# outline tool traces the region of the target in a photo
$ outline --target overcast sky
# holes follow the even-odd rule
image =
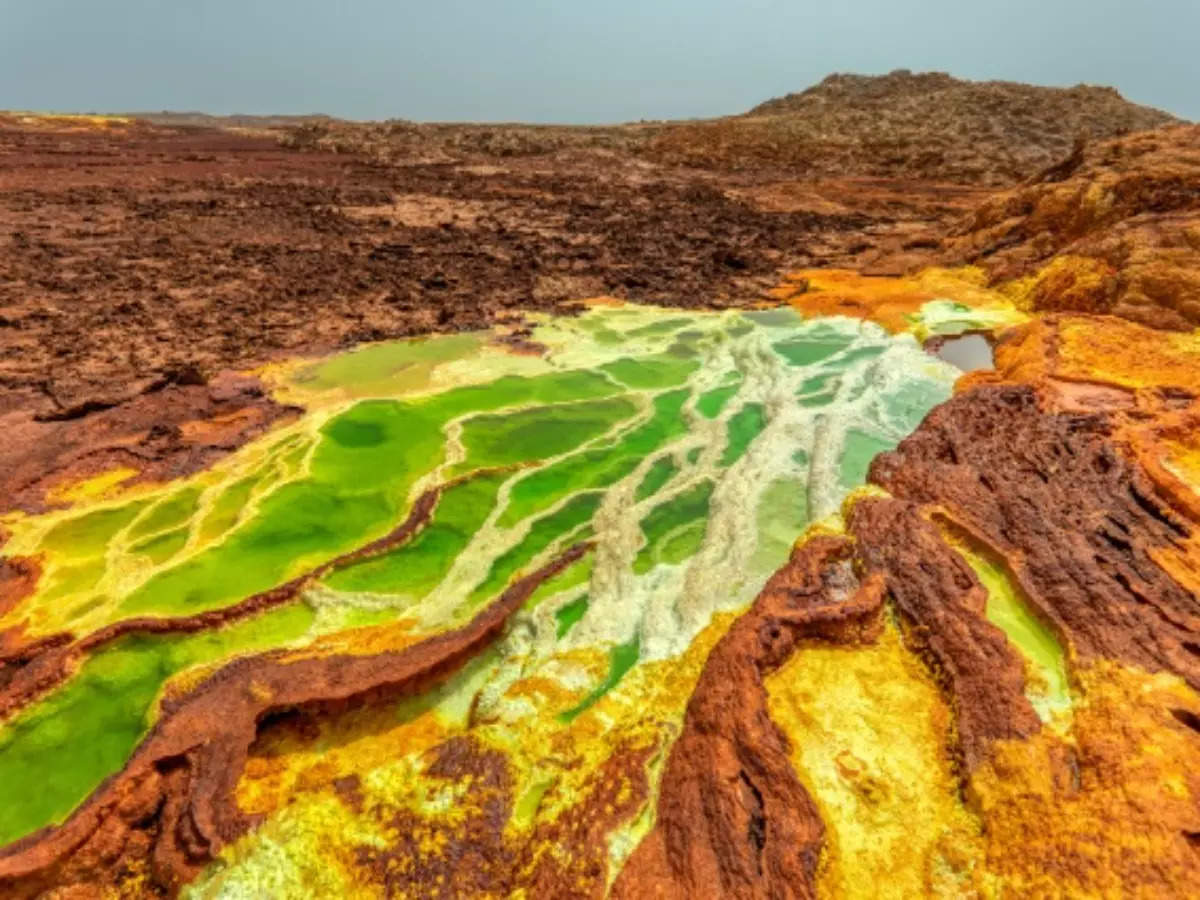
[[[70,111],[197,110],[214,113],[327,113],[346,117],[589,123],[741,113],[767,97],[803,89],[833,71],[881,73],[897,68],[945,70],[962,77],[1067,85],[1083,82],[1114,85],[1129,99],[1200,120],[1200,0],[752,0],[120,0],[0,0],[0,108]]]

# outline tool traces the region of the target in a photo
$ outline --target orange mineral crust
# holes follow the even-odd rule
[[[788,273],[783,283],[769,292],[776,299],[786,301],[807,314],[816,315],[844,315],[877,322],[892,331],[906,330],[909,324],[908,317],[916,313],[924,303],[934,299],[936,295],[924,289],[913,280],[864,276],[852,270],[825,269],[821,270],[802,270]]]

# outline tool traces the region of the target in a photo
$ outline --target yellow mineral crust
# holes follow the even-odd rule
[[[520,863],[517,883],[530,886],[569,877],[575,893],[601,894],[652,822],[657,774],[709,651],[736,615],[719,613],[680,657],[637,664],[618,685],[574,719],[563,718],[605,674],[609,657],[598,648],[559,652],[527,674],[500,648],[472,662],[446,685],[406,701],[348,710],[335,717],[303,718],[264,730],[239,783],[236,801],[245,813],[267,816],[264,824],[228,848],[192,890],[193,897],[218,896],[222,890],[254,891],[295,884],[297,861],[320,858],[329,865],[322,877],[330,884],[378,884],[382,874],[375,856],[366,871],[365,847],[383,852],[407,841],[418,853],[423,873],[430,874],[427,896],[463,895],[445,871],[439,883],[433,871],[453,867],[458,838],[467,833],[497,851],[497,868]],[[472,774],[445,774],[446,749],[469,741]],[[384,866],[413,866],[413,860],[398,853]],[[397,888],[395,896],[418,896]]]
[[[23,126],[33,126],[61,131],[75,131],[115,129],[123,128],[132,124],[135,120],[126,117],[107,115],[41,112],[33,111],[0,111],[0,124],[8,124],[3,120],[13,120]]]
[[[877,643],[863,647],[803,646],[787,664],[766,679],[771,717],[788,737],[797,774],[816,801],[826,828],[826,847],[818,883],[819,896],[830,898],[864,898],[962,895],[985,886],[981,824],[961,803],[948,752],[954,729],[950,712],[928,672],[904,647],[896,625],[889,623]]]
[[[123,466],[110,469],[85,479],[66,482],[57,486],[47,493],[47,501],[56,504],[67,504],[102,499],[116,492],[122,484],[138,474],[138,470],[127,466]]]
[[[1134,896],[1181,897],[1193,895],[1197,870],[1196,832],[1200,825],[1200,742],[1185,721],[1200,722],[1200,696],[1169,674],[1152,675],[1107,661],[1074,671],[1081,697],[1075,702],[1073,727],[1067,739],[1046,730],[1029,740],[997,742],[990,760],[973,773],[967,788],[968,803],[981,814],[987,837],[987,867],[1014,896]]]
[[[1006,332],[996,348],[995,357],[997,373],[1006,380],[1032,382],[1048,377],[1064,380],[1105,384],[1130,390],[1153,389],[1166,385],[1200,394],[1200,333],[1161,332],[1110,316],[1061,315],[1038,319]]]
[[[1065,311],[1103,313],[1109,311],[1117,277],[1116,271],[1103,261],[1094,258],[1065,255],[1056,258],[1033,274],[1000,284],[996,289],[1021,309],[1028,311],[1038,310],[1046,312]]]

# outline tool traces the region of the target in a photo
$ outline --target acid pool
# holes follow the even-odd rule
[[[178,617],[229,607],[385,535],[406,518],[415,499],[432,486],[446,486],[427,527],[389,553],[335,569],[288,604],[214,631],[184,636],[131,635],[94,653],[71,679],[0,727],[0,781],[8,795],[0,807],[0,846],[64,818],[106,777],[120,769],[155,718],[166,685],[240,653],[283,647],[351,648],[381,626],[402,624],[408,636],[436,633],[468,620],[516,579],[586,539],[595,549],[539,589],[466,689],[493,701],[492,722],[522,721],[518,734],[575,728],[590,715],[620,716],[601,707],[639,668],[680,658],[717,614],[745,608],[809,524],[835,520],[846,494],[864,483],[870,460],[912,431],[930,408],[948,397],[959,370],[924,352],[911,334],[891,335],[873,324],[838,318],[806,320],[789,310],[687,314],[650,308],[600,307],[570,319],[542,319],[532,338],[548,350],[542,355],[513,353],[485,335],[461,335],[375,345],[315,363],[297,363],[270,374],[280,399],[305,405],[306,416],[243,448],[209,471],[172,484],[135,489],[43,516],[11,518],[7,555],[41,554],[45,570],[36,595],[0,619],[0,630],[22,623],[31,637],[69,630],[79,637],[133,616]],[[535,676],[561,686],[506,712],[500,700],[507,685]],[[539,769],[530,791],[550,777]]]

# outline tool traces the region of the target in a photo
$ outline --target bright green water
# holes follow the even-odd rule
[[[646,455],[687,431],[681,409],[689,396],[686,390],[664,392],[653,397],[653,410],[650,418],[607,445],[570,455],[522,478],[514,485],[508,506],[499,519],[500,525],[511,526],[552,505],[563,497],[581,490],[606,487],[628,475]]]
[[[143,537],[174,529],[186,525],[195,513],[201,491],[198,486],[188,485],[148,509],[133,525],[129,531],[129,537],[134,540]]]
[[[102,509],[65,520],[50,530],[42,542],[42,549],[78,559],[98,556],[103,553],[113,535],[133,521],[144,506],[144,502],[135,502],[113,508]]]
[[[409,595],[418,599],[426,594],[444,578],[453,562],[467,545],[471,537],[483,524],[507,475],[497,474],[475,477],[445,491],[429,524],[410,542],[389,553],[348,566],[326,578],[327,586],[340,590]]]
[[[0,731],[0,835],[0,846],[51,822],[61,821],[104,778],[120,769],[148,728],[150,707],[167,679],[185,668],[238,653],[277,647],[303,634],[313,620],[312,610],[304,604],[293,604],[223,629],[184,636],[128,636],[93,655],[74,678],[45,701],[21,712]]]
[[[738,460],[746,451],[753,440],[760,434],[767,424],[765,411],[761,403],[747,403],[727,421],[727,442],[725,451],[721,459],[721,467],[729,466]]]
[[[633,562],[634,573],[645,574],[657,563],[675,564],[689,557],[699,548],[709,510],[709,503],[714,486],[712,481],[705,480],[675,498],[656,507],[640,522],[646,544]]]
[[[569,500],[557,511],[540,517],[534,521],[523,539],[496,559],[484,580],[468,598],[467,609],[473,609],[499,594],[529,562],[561,539],[577,533],[578,529],[590,521],[598,508],[602,495],[598,492],[589,492],[576,495]]]
[[[714,419],[719,415],[726,405],[737,393],[740,388],[740,373],[735,373],[737,376],[731,384],[723,385],[704,392],[698,398],[696,406],[699,413],[709,419]]]
[[[210,541],[232,529],[237,523],[249,501],[253,491],[260,481],[259,476],[251,476],[235,482],[224,489],[218,496],[213,506],[201,523],[199,536],[201,541]]]
[[[83,633],[127,617],[186,615],[232,605],[384,535],[405,519],[416,496],[433,484],[461,479],[445,490],[430,522],[404,546],[335,571],[303,599],[266,615],[203,636],[126,638],[89,659],[74,678],[0,728],[0,844],[61,818],[127,759],[153,718],[154,700],[170,677],[194,665],[403,617],[430,634],[462,622],[512,584],[582,539],[597,547],[536,590],[516,617],[536,656],[585,646],[609,653],[609,675],[560,716],[565,726],[600,702],[638,662],[680,653],[717,610],[744,607],[780,563],[805,524],[836,512],[847,491],[861,483],[873,455],[895,445],[931,407],[947,396],[957,372],[925,355],[913,340],[847,319],[803,321],[791,310],[689,314],[626,308],[593,310],[577,318],[544,321],[533,337],[551,348],[545,360],[507,355],[474,334],[377,345],[300,367],[280,389],[289,402],[310,404],[310,415],[242,449],[212,471],[137,496],[16,522],[6,553],[44,553],[46,572],[36,597],[0,621],[0,629],[28,620],[45,633],[69,627]]]
[[[960,552],[971,566],[988,592],[987,618],[1003,631],[1028,662],[1027,695],[1043,720],[1048,721],[1071,708],[1070,684],[1064,648],[1050,629],[1033,614],[1003,568],[981,555],[960,548]]]
[[[601,366],[600,370],[609,374],[630,388],[639,389],[658,389],[680,385],[700,366],[693,360],[679,359],[671,355],[664,354],[640,359],[623,358]]]
[[[564,722],[569,723],[592,706],[612,690],[638,661],[640,650],[640,638],[636,636],[630,641],[613,647],[610,652],[609,672],[606,678],[578,705],[562,713],[561,718]]]
[[[808,366],[825,360],[846,348],[850,342],[849,336],[838,335],[825,340],[818,336],[791,339],[774,344],[774,349],[790,363],[795,366]]]
[[[678,473],[679,468],[672,457],[664,456],[658,458],[652,465],[635,492],[635,500],[640,501],[655,494],[670,481],[673,476]]]
[[[584,594],[562,606],[556,612],[557,627],[555,636],[561,639],[566,635],[574,625],[578,623],[586,612],[589,604],[588,597]]]
[[[594,569],[595,555],[589,552],[555,576],[542,583],[525,603],[524,609],[529,610],[535,609],[544,601],[566,593],[575,593],[574,589],[588,584]]]
[[[505,466],[553,457],[569,451],[603,434],[617,424],[630,418],[637,410],[630,401],[617,397],[605,400],[536,408],[507,414],[484,415],[471,418],[464,425],[461,439],[466,451],[466,460],[457,467],[462,470]]]

